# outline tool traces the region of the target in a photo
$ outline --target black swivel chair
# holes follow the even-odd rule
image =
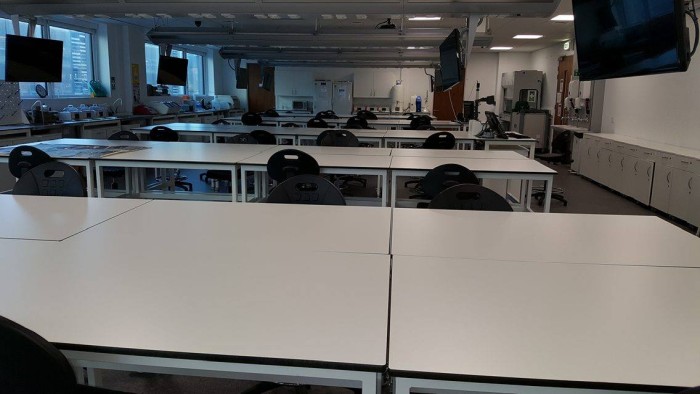
[[[480,184],[479,180],[473,172],[465,167],[458,164],[449,163],[438,166],[428,172],[424,178],[418,181],[416,189],[419,193],[408,196],[411,199],[431,200],[441,192],[450,187],[461,184]],[[424,208],[429,205],[424,203],[419,203],[418,208]]]
[[[456,139],[452,133],[446,132],[439,132],[431,135],[426,139],[422,146],[423,149],[436,149],[447,150],[454,149],[456,143]]]
[[[572,157],[572,150],[571,152],[573,133],[567,129],[557,135],[552,142],[552,153],[535,154],[535,158],[553,164],[569,164],[573,162]],[[536,199],[539,205],[543,205],[545,194],[545,188],[541,186],[532,187],[532,197]],[[565,207],[569,204],[565,197],[563,188],[556,187],[552,189],[552,199],[561,201]]]
[[[497,193],[487,188],[480,185],[468,184],[460,184],[445,189],[432,199],[429,205],[429,209],[462,210],[504,211],[512,211],[512,208],[505,199]]]
[[[0,380],[0,390],[4,393],[46,393],[65,394],[88,393],[120,393],[116,391],[78,384],[73,369],[63,354],[53,345],[36,333],[0,315]]]
[[[332,205],[346,205],[345,200],[340,190],[331,182],[317,175],[304,174],[291,177],[281,183],[273,189],[266,201],[268,203],[297,204]]]
[[[376,120],[378,119],[376,115],[372,112],[368,110],[361,110],[357,111],[356,116],[362,119],[367,120]]]
[[[105,177],[109,177],[112,179],[111,186],[112,189],[118,189],[118,184],[117,179],[125,176],[125,169],[118,167],[106,167],[102,170]],[[130,131],[123,130],[113,134],[108,137],[108,140],[117,141],[139,141],[138,136]]]
[[[179,136],[177,132],[165,126],[156,126],[151,129],[149,133],[149,139],[153,141],[168,142],[175,142],[179,141]],[[187,178],[186,176],[179,176],[179,170],[173,170],[174,186],[182,189],[186,191],[193,191],[192,183],[186,182]],[[162,182],[166,182],[166,178],[162,178]]]
[[[327,111],[322,111],[318,113],[317,113],[315,117],[319,119],[339,119],[339,118],[334,111],[330,110],[325,110]]]
[[[222,182],[223,181],[228,182],[229,185],[232,183],[231,171],[219,170],[207,170],[207,173],[200,173],[200,180],[206,183],[210,183],[212,181]],[[229,143],[236,144],[261,144],[252,134],[245,133],[243,134],[238,134],[234,136],[229,139]],[[227,191],[232,191],[230,185]]]
[[[682,391],[679,393],[677,394],[700,394],[700,386],[696,387],[687,389]]]
[[[361,145],[357,137],[350,131],[339,129],[331,129],[323,132],[317,137],[316,144],[320,146],[349,147],[360,147]],[[342,182],[338,186],[342,191],[346,186],[352,182],[357,182],[363,189],[367,184],[367,180],[361,177],[352,175],[343,175],[341,176],[332,176],[330,180],[334,182],[338,181]]]
[[[8,159],[8,165],[10,173],[16,178],[21,178],[23,174],[35,167],[42,164],[54,161],[47,153],[35,147],[23,145],[15,148],[10,152]]]
[[[219,119],[214,121],[210,124],[215,125],[230,125],[232,124],[228,121],[224,119]]]
[[[430,117],[425,115],[417,115],[412,118],[409,126],[404,128],[404,129],[409,130],[418,130],[422,129],[424,130],[427,128],[418,128],[422,126],[424,126],[422,127],[431,126],[431,121],[432,121]]]
[[[12,194],[17,195],[67,196],[72,197],[84,197],[87,193],[81,176],[75,169],[64,163],[56,161],[51,161],[34,167],[22,175],[14,186]]]
[[[258,126],[262,124],[263,122],[262,118],[259,114],[251,112],[247,112],[242,115],[241,120],[242,124],[248,126]]]
[[[310,128],[329,128],[329,127],[328,123],[324,120],[319,118],[311,118],[307,123],[307,127]]]
[[[345,128],[348,129],[374,129],[369,126],[369,125],[366,119],[361,118],[356,116],[352,117],[350,117],[346,122]]]
[[[274,109],[268,109],[268,110],[264,112],[264,116],[269,117],[280,117],[280,114]]]
[[[277,138],[271,133],[265,130],[258,129],[253,131],[249,134],[257,141],[258,144],[265,145],[277,145]]]
[[[281,127],[290,128],[292,128],[301,127],[301,126],[295,123],[289,122],[282,124]]]
[[[316,160],[310,155],[302,151],[294,149],[285,149],[277,152],[270,157],[267,164],[267,172],[270,178],[277,182],[282,182],[293,176],[305,174],[320,175],[320,168]]]

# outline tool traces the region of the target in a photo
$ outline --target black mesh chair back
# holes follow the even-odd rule
[[[552,144],[552,151],[557,153],[566,154],[571,154],[572,138],[572,133],[569,129],[560,133],[553,139]]]
[[[0,316],[0,378],[0,386],[3,392],[16,393],[74,393],[77,389],[77,384],[73,369],[65,357],[56,347],[34,332],[10,320]]]
[[[322,132],[317,136],[316,143],[317,146],[321,146],[321,144],[323,140],[327,136],[333,131],[333,129],[329,129]]]
[[[437,195],[444,190],[450,187],[461,184],[479,184],[479,180],[473,172],[465,167],[458,164],[451,163],[438,166],[428,172],[421,182],[422,189],[425,195],[431,198]]]
[[[376,115],[372,112],[368,110],[361,110],[357,111],[356,116],[362,119],[367,120],[376,120],[378,119]]]
[[[423,115],[418,115],[411,119],[411,122],[408,128],[409,129],[414,130],[418,130],[418,127],[423,126],[429,126],[431,125],[431,121],[430,117]]]
[[[107,140],[120,141],[139,141],[139,137],[134,133],[129,131],[124,130],[115,133],[109,136]]]
[[[250,134],[257,142],[258,144],[265,145],[277,145],[277,140],[275,136],[269,132],[265,130],[253,130]]]
[[[263,123],[262,118],[259,114],[251,112],[245,112],[241,117],[241,121],[243,125],[252,126],[258,126]]]
[[[310,128],[329,128],[328,124],[325,120],[317,118],[311,118],[307,123],[307,127]]]
[[[273,154],[268,161],[267,166],[267,171],[270,178],[278,182],[282,182],[291,177],[305,174],[320,175],[320,168],[316,160],[310,155],[304,152],[294,149],[284,149]]]
[[[453,134],[446,132],[439,132],[431,135],[427,138],[421,148],[428,149],[438,149],[449,150],[454,148],[456,144],[456,140]]]
[[[319,141],[321,142],[317,145],[323,146],[346,147],[359,147],[360,145],[358,138],[350,131],[338,129],[333,130],[327,130],[323,132],[327,134]]]
[[[366,119],[362,119],[362,118],[355,116],[348,118],[348,119],[346,123],[346,128],[351,129],[370,129],[369,125]]]
[[[505,211],[512,211],[512,208],[504,198],[495,192],[481,185],[461,184],[447,188],[435,196],[429,204],[429,208],[434,209],[459,210]]]
[[[258,144],[258,142],[256,138],[255,138],[250,134],[244,133],[246,134],[238,134],[232,137],[231,139],[231,143],[236,144]]]
[[[78,172],[70,166],[62,162],[52,161],[37,166],[28,171],[18,180],[13,189],[12,194],[19,195],[67,196],[78,197],[83,197],[85,194],[85,187],[82,178]]]
[[[176,142],[179,140],[179,136],[177,132],[165,126],[156,126],[151,129],[149,133],[149,139],[153,141],[170,142]]]
[[[268,110],[264,112],[264,116],[269,117],[280,117],[280,114],[274,109],[268,109]]]
[[[291,128],[300,127],[302,127],[301,126],[295,123],[289,122],[282,124],[281,127]]]
[[[268,203],[295,204],[334,205],[346,205],[345,200],[340,190],[331,182],[317,175],[304,174],[291,177],[280,184],[272,190],[266,201]]]
[[[316,118],[321,119],[339,119],[339,118],[334,111],[330,110],[326,110],[328,111],[323,111],[316,114]]]
[[[223,119],[219,119],[214,121],[210,124],[215,125],[230,125],[232,124],[228,121]]]
[[[35,147],[22,145],[15,148],[10,152],[8,159],[9,172],[16,178],[21,178],[22,175],[38,165],[53,161],[53,159],[45,152]]]

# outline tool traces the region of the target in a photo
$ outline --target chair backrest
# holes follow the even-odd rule
[[[362,119],[367,120],[376,120],[378,119],[376,115],[372,112],[368,110],[361,110],[357,111],[356,116]]]
[[[139,140],[138,136],[134,133],[130,131],[124,130],[116,132],[108,137],[108,140],[132,141],[139,141]]]
[[[316,143],[317,146],[321,146],[322,141],[326,138],[325,137],[329,135],[333,130],[334,129],[329,129],[322,132],[317,136]]]
[[[250,134],[247,133],[243,134],[237,134],[231,138],[231,143],[236,144],[258,144],[258,143],[257,139]]]
[[[370,128],[368,123],[367,120],[356,116],[348,118],[348,119],[346,123],[346,128],[353,129],[357,129],[359,125],[360,130],[361,129],[368,129]]]
[[[438,166],[428,172],[421,182],[421,186],[424,193],[432,198],[444,190],[450,187],[461,184],[479,184],[479,180],[473,172],[462,165],[450,163]]]
[[[3,392],[16,393],[74,393],[77,388],[77,383],[71,366],[65,357],[56,347],[34,332],[0,315],[0,377],[0,386]]]
[[[334,205],[346,205],[345,200],[340,190],[331,182],[317,175],[304,174],[295,176],[288,179],[281,183],[271,191],[266,201],[270,203],[295,204]]]
[[[215,125],[230,125],[232,124],[228,121],[224,119],[219,119],[214,121],[210,124]]]
[[[455,148],[456,140],[454,135],[448,132],[439,132],[431,135],[426,139],[422,147],[426,149],[442,149],[447,150]]]
[[[267,145],[277,145],[277,140],[275,136],[269,132],[265,130],[261,130],[253,130],[250,134],[257,142],[258,144]]]
[[[552,144],[552,151],[558,153],[565,154],[563,155],[571,154],[572,142],[572,133],[570,130],[566,130],[561,132],[553,139]]]
[[[153,141],[170,142],[175,142],[179,140],[179,136],[177,132],[165,126],[156,126],[151,129],[149,133],[149,139]]]
[[[69,196],[76,197],[81,197],[85,196],[85,187],[82,178],[78,172],[70,166],[62,162],[52,161],[40,165],[33,168],[27,172],[18,180],[13,189],[12,194],[21,195]]]
[[[487,188],[480,185],[466,184],[461,184],[447,188],[435,196],[429,204],[429,208],[434,209],[461,210],[505,211],[512,211],[512,208],[504,198],[495,192]]]
[[[317,118],[311,118],[307,123],[307,127],[310,128],[328,128],[329,126],[327,122],[325,120]]]
[[[352,132],[345,130],[337,129],[332,130],[327,130],[323,132],[327,134],[322,138],[320,138],[320,144],[317,138],[317,144],[321,146],[349,147],[359,147],[360,144],[358,139]]]
[[[267,164],[267,170],[269,177],[278,182],[282,182],[291,177],[304,174],[320,175],[320,168],[316,160],[310,155],[304,152],[294,149],[285,149],[277,152],[270,157]]]
[[[339,118],[334,111],[330,110],[326,110],[328,111],[323,111],[316,114],[316,118],[321,119],[339,119]]]
[[[243,125],[252,126],[257,126],[263,123],[262,118],[259,114],[251,112],[245,112],[241,117],[241,121]]]
[[[409,126],[409,129],[416,130],[421,126],[426,126],[424,125],[430,126],[431,124],[431,119],[429,116],[421,115],[415,115],[411,120],[411,122]]]
[[[279,113],[274,109],[268,109],[268,110],[264,112],[264,116],[269,117],[280,117]]]
[[[35,147],[23,145],[15,148],[10,152],[8,159],[8,165],[10,173],[16,178],[21,178],[22,175],[38,165],[53,161],[53,159],[45,152]]]
[[[298,124],[290,122],[289,122],[282,124],[281,127],[289,127],[287,128],[301,127]]]

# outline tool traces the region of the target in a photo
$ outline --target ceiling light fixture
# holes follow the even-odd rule
[[[539,39],[543,37],[543,35],[534,35],[522,34],[518,34],[520,35],[516,35],[512,38],[517,39]]]
[[[442,19],[440,16],[418,16],[414,17],[408,17],[409,21],[438,21]]]
[[[491,47],[490,50],[499,51],[503,51],[512,50],[513,48],[514,47],[498,46],[494,46],[496,47]]]
[[[559,22],[567,22],[574,21],[574,15],[564,14],[560,14],[562,15],[558,15],[553,18],[551,18],[552,21]]]

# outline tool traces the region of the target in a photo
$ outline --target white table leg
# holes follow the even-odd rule
[[[96,169],[97,193],[97,197],[102,199],[103,195],[104,179],[103,174],[102,167],[98,164],[95,165]],[[90,177],[88,177],[88,197],[91,194]],[[87,170],[88,172],[92,172],[91,171],[88,167]]]
[[[247,171],[246,169],[242,167],[241,170],[241,174],[242,180],[241,185],[242,199],[242,203],[247,203]]]
[[[549,214],[551,205],[551,200],[553,185],[553,177],[546,181],[545,182],[545,191],[544,212]]]
[[[231,171],[231,176],[232,182],[231,180],[232,194],[232,202],[236,203],[237,201],[238,190],[237,185],[238,182],[237,171],[236,167],[234,166]]]
[[[94,162],[89,160],[86,166],[87,189],[87,196],[90,197],[95,197],[94,188]]]
[[[396,189],[397,189],[396,185],[397,181],[397,177],[395,172],[392,172],[391,187],[391,194],[390,198],[391,202],[391,207],[394,208],[396,204]]]
[[[381,176],[382,182],[381,199],[381,206],[383,207],[387,206],[387,193],[388,171],[385,171]]]
[[[89,386],[98,387],[102,385],[102,375],[100,370],[93,368],[87,368],[87,378],[88,384]]]

